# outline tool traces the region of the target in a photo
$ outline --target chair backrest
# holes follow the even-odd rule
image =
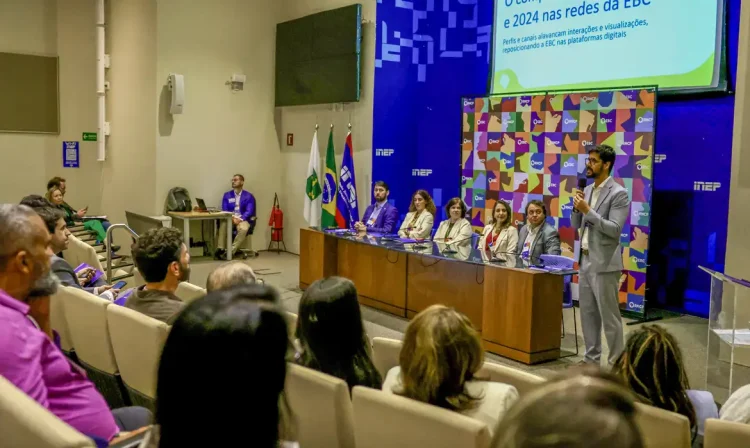
[[[50,297],[50,323],[53,330],[57,331],[60,337],[61,348],[66,352],[70,352],[74,347],[72,337],[71,337],[65,314],[64,307],[65,301],[64,292],[61,294],[62,287],[56,294]]]
[[[477,374],[478,378],[489,377],[490,381],[503,383],[511,385],[517,389],[520,396],[523,396],[528,393],[539,387],[539,385],[545,382],[543,378],[527,372],[501,365],[488,362],[485,362],[483,366]]]
[[[183,282],[178,285],[177,289],[174,294],[186,303],[189,303],[193,301],[206,295],[207,293],[206,289],[200,287],[187,282]]]
[[[743,423],[733,422],[710,418],[705,420],[704,441],[704,448],[745,448],[750,446],[750,425]]]
[[[374,365],[384,379],[389,370],[394,367],[399,366],[399,358],[402,345],[402,341],[393,339],[378,337],[372,339],[373,349],[372,356]]]
[[[292,313],[287,311],[286,314],[288,329],[289,335],[292,340],[295,338],[296,329],[298,317],[297,314]]]
[[[644,448],[689,448],[691,445],[691,439],[690,424],[688,418],[682,415],[644,404],[640,403],[636,403],[636,422],[642,434],[644,443]]]
[[[90,366],[109,374],[117,374],[117,366],[112,348],[107,321],[107,307],[112,303],[104,299],[93,295],[83,290],[70,287],[61,286],[57,295],[64,303],[64,312],[72,342],[79,359]]]
[[[74,268],[82,263],[86,263],[92,267],[102,272],[105,272],[100,260],[94,248],[82,241],[76,238],[77,239],[70,239],[68,251],[72,251],[72,258],[77,260],[76,264],[70,263]]]
[[[58,418],[17,388],[5,378],[0,375],[0,448],[23,447],[46,448],[75,448],[96,447],[95,443]]]
[[[157,374],[161,353],[169,332],[170,327],[165,323],[125,307],[114,305],[107,308],[107,319],[114,352],[123,382],[131,388],[148,397],[155,398],[156,394]]]
[[[301,446],[307,448],[351,448],[355,447],[354,438],[354,420],[351,402],[347,383],[341,379],[310,369],[292,364],[288,364],[285,392],[297,424],[298,439]]]
[[[69,237],[69,244],[68,248],[62,253],[64,258],[71,266],[75,267],[81,264],[81,262],[79,259],[79,255],[74,246],[75,241],[83,243],[77,237],[71,234]]]
[[[489,446],[491,437],[487,425],[480,421],[455,412],[378,390],[357,386],[353,390],[354,423],[357,448],[411,448],[415,447],[448,448],[460,447],[465,448],[485,448]]]

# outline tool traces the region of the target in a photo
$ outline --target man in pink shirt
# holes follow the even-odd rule
[[[107,441],[112,440],[120,431],[133,430],[148,424],[149,412],[142,408],[125,408],[111,412],[103,398],[81,369],[70,362],[52,340],[52,332],[49,319],[49,296],[55,292],[58,283],[50,271],[50,235],[41,219],[32,209],[25,206],[2,204],[0,208],[0,374],[59,418],[86,435]]]

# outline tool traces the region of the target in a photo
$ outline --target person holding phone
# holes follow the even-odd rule
[[[76,210],[64,200],[66,193],[66,179],[56,176],[47,183],[48,196],[53,188],[57,188],[60,192],[61,196],[58,203],[52,197],[46,197],[54,205],[62,209],[65,214],[68,225],[72,225],[78,222],[83,222],[84,228],[96,232],[97,236],[97,243],[105,242],[107,229],[112,225],[107,219],[89,219],[85,220],[89,207],[88,205],[81,209]],[[111,251],[116,252],[120,249],[119,246],[113,246]]]

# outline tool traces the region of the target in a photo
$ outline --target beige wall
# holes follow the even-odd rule
[[[282,207],[285,213],[285,243],[290,252],[299,253],[299,228],[308,226],[303,217],[305,179],[313,133],[316,122],[320,125],[318,138],[323,168],[330,123],[334,124],[334,139],[337,166],[339,170],[342,158],[348,123],[352,123],[352,136],[355,153],[354,158],[360,213],[369,205],[371,197],[370,191],[372,167],[372,144],[375,34],[375,0],[363,1],[363,19],[369,23],[363,24],[361,102],[345,104],[329,105],[303,106],[279,108],[277,121],[284,170],[282,176]],[[283,13],[278,22],[290,20],[311,14],[356,3],[350,0],[283,0]],[[294,134],[294,146],[286,146],[286,136],[289,132]]]
[[[57,12],[55,0],[8,0],[0,2],[0,51],[53,56],[57,54]],[[56,136],[36,134],[20,134],[0,133],[0,202],[9,202],[16,203],[24,196],[31,193],[43,193],[46,180],[45,163],[45,156],[47,149],[55,140]]]
[[[281,189],[282,162],[274,125],[274,87],[275,30],[278,2],[266,0],[234,0],[208,1],[159,0],[158,5],[158,33],[156,83],[152,96],[159,99],[159,127],[156,139],[156,165],[155,208],[161,208],[168,190],[176,185],[188,188],[192,198],[203,198],[209,206],[220,206],[222,194],[231,189],[230,181],[233,174],[242,173],[246,180],[245,188],[256,196],[258,223],[253,240],[255,249],[266,248],[269,236],[267,222],[274,194]],[[168,115],[169,95],[164,87],[170,72],[185,75],[185,105],[183,115]],[[248,75],[243,91],[233,92],[225,84],[233,73]]]

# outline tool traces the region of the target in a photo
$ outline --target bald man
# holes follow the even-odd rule
[[[57,280],[50,271],[51,237],[43,221],[31,208],[21,205],[1,204],[0,209],[0,374],[49,411],[83,434],[107,442],[111,440],[121,431],[133,430],[150,423],[150,413],[142,408],[124,408],[111,412],[105,400],[79,367],[73,365],[53,341],[49,317],[49,296],[57,290]]]
[[[228,288],[241,285],[253,284],[258,282],[258,281],[251,267],[241,262],[232,262],[221,265],[209,274],[206,287],[208,293],[216,290]]]

